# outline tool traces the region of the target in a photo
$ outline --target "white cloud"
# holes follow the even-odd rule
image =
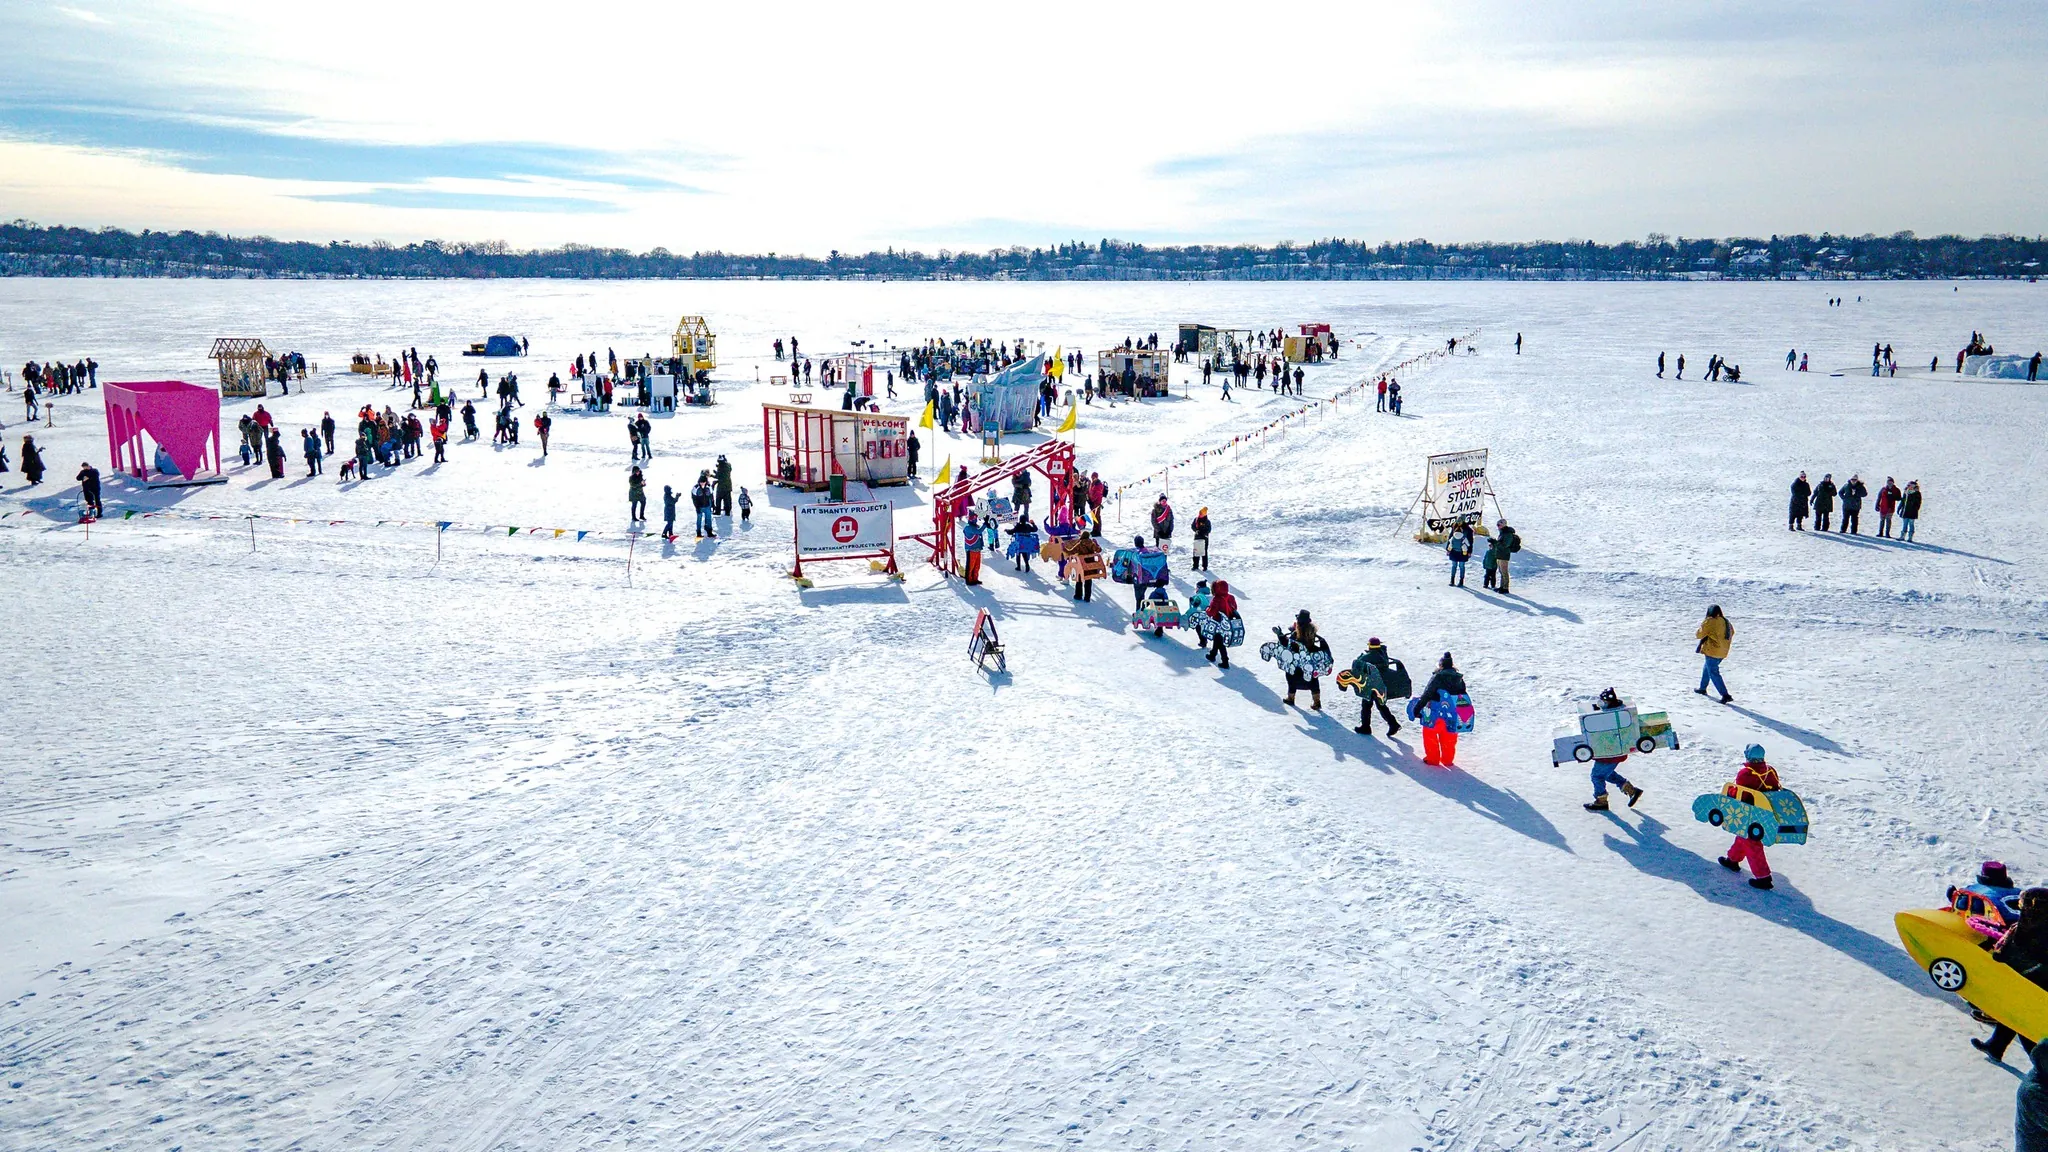
[[[2041,107],[2023,65],[1986,61],[1972,46],[1997,41],[2012,60],[2039,59],[2043,19],[2030,9],[1987,4],[1963,16],[1890,0],[1839,13],[1706,0],[1644,6],[1599,0],[1557,8],[1494,1],[1441,4],[1276,0],[1254,11],[1214,2],[1102,4],[1057,0],[1031,5],[602,2],[473,6],[423,0],[296,5],[250,0],[108,0],[112,26],[83,38],[75,25],[0,10],[0,36],[22,44],[23,70],[0,83],[0,125],[8,103],[72,100],[254,121],[324,138],[422,144],[511,141],[624,155],[702,193],[631,189],[605,217],[306,202],[287,170],[207,209],[208,184],[164,160],[139,165],[89,201],[31,172],[9,195],[46,220],[154,225],[168,203],[221,229],[317,230],[318,235],[502,235],[517,242],[781,250],[975,242],[1003,226],[1022,244],[1110,235],[1219,239],[1560,236],[1810,228],[2044,231]],[[1954,178],[1965,147],[1986,178]],[[87,201],[111,215],[78,219]]]

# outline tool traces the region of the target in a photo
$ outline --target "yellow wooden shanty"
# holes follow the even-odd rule
[[[681,317],[673,339],[674,356],[681,361],[685,373],[700,381],[708,381],[711,372],[717,368],[716,338],[703,316],[686,315]]]
[[[267,380],[265,362],[270,354],[261,339],[250,337],[221,337],[214,341],[209,357],[218,362],[221,395],[233,397],[262,397],[267,395]]]

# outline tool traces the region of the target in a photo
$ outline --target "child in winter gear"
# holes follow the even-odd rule
[[[1469,524],[1462,523],[1452,527],[1447,537],[1446,552],[1450,562],[1450,586],[1463,586],[1465,581],[1465,571],[1474,547],[1474,535]]]
[[[1718,860],[1723,867],[1739,873],[1744,862],[1748,863],[1752,873],[1751,886],[1760,889],[1773,888],[1770,870],[1761,841],[1737,834],[1729,853]],[[1744,766],[1738,771],[1735,782],[1738,786],[1760,792],[1778,791],[1782,786],[1777,771],[1766,762],[1764,748],[1758,744],[1750,744],[1744,751]]]
[[[1465,680],[1455,667],[1452,654],[1446,651],[1440,659],[1437,669],[1422,691],[1412,699],[1408,709],[1411,719],[1418,719],[1422,705],[1438,700],[1440,692],[1455,698],[1468,695]],[[1450,767],[1455,765],[1457,735],[1447,718],[1439,715],[1432,718],[1423,728],[1424,763],[1428,765]]]
[[[1203,506],[1190,524],[1193,538],[1191,567],[1197,570],[1208,571],[1209,543],[1212,527],[1207,508]]]
[[[1720,673],[1720,666],[1730,649],[1734,629],[1718,605],[1710,605],[1705,618],[1696,631],[1697,650],[1703,657],[1703,667],[1699,686],[1695,690],[1697,694],[1706,695],[1710,684],[1719,691],[1721,703],[1733,702]]]
[[[1617,766],[1628,758],[1624,756],[1594,759],[1591,773],[1593,800],[1582,807],[1589,811],[1609,811],[1608,785],[1613,784],[1627,796],[1629,808],[1635,806],[1645,791],[1619,774]],[[1602,692],[1597,703],[1599,710],[1617,710],[1626,706],[1613,688],[1609,687]]]
[[[753,501],[747,489],[743,487],[739,489],[738,502],[742,523],[746,524],[750,522]]]
[[[1208,628],[1210,641],[1207,659],[1226,671],[1230,666],[1227,648],[1227,638],[1231,629],[1230,622],[1238,616],[1237,600],[1230,591],[1228,582],[1219,580],[1212,585],[1211,596],[1205,609],[1210,621]]]

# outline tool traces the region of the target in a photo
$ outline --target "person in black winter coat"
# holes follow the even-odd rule
[[[1859,476],[1852,475],[1851,481],[1840,489],[1842,511],[1841,530],[1853,534],[1860,534],[1860,510],[1863,501],[1868,495],[1868,489]]]
[[[2017,1092],[2015,1123],[2015,1152],[2048,1152],[2048,1045],[2035,1045],[2032,1071],[2022,1080]]]
[[[24,435],[20,452],[20,469],[28,481],[30,486],[35,486],[40,484],[46,469],[41,455],[31,435]]]
[[[1813,489],[1803,470],[1791,484],[1788,520],[1788,530],[1803,531],[1813,494]]]
[[[88,462],[82,462],[82,467],[76,477],[81,486],[81,497],[88,515],[96,519],[103,516],[103,509],[101,499],[101,473]]]
[[[1202,507],[1190,525],[1193,539],[1191,568],[1203,571],[1209,571],[1209,544],[1212,528],[1207,508]]]
[[[1816,531],[1825,532],[1830,531],[1830,522],[1834,510],[1837,488],[1830,474],[1824,474],[1822,481],[1815,487],[1812,500]]]

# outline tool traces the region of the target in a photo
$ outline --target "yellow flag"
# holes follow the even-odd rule
[[[950,455],[937,475],[935,483],[938,487],[950,484],[952,468]]]
[[[1070,411],[1056,430],[1056,434],[1074,431],[1077,424],[1077,405],[1070,405]]]
[[[929,401],[918,423],[918,427],[931,431],[935,426],[934,419],[935,401]]]
[[[1055,356],[1051,362],[1049,372],[1053,379],[1057,381],[1064,379],[1064,364],[1063,349],[1056,349]]]

